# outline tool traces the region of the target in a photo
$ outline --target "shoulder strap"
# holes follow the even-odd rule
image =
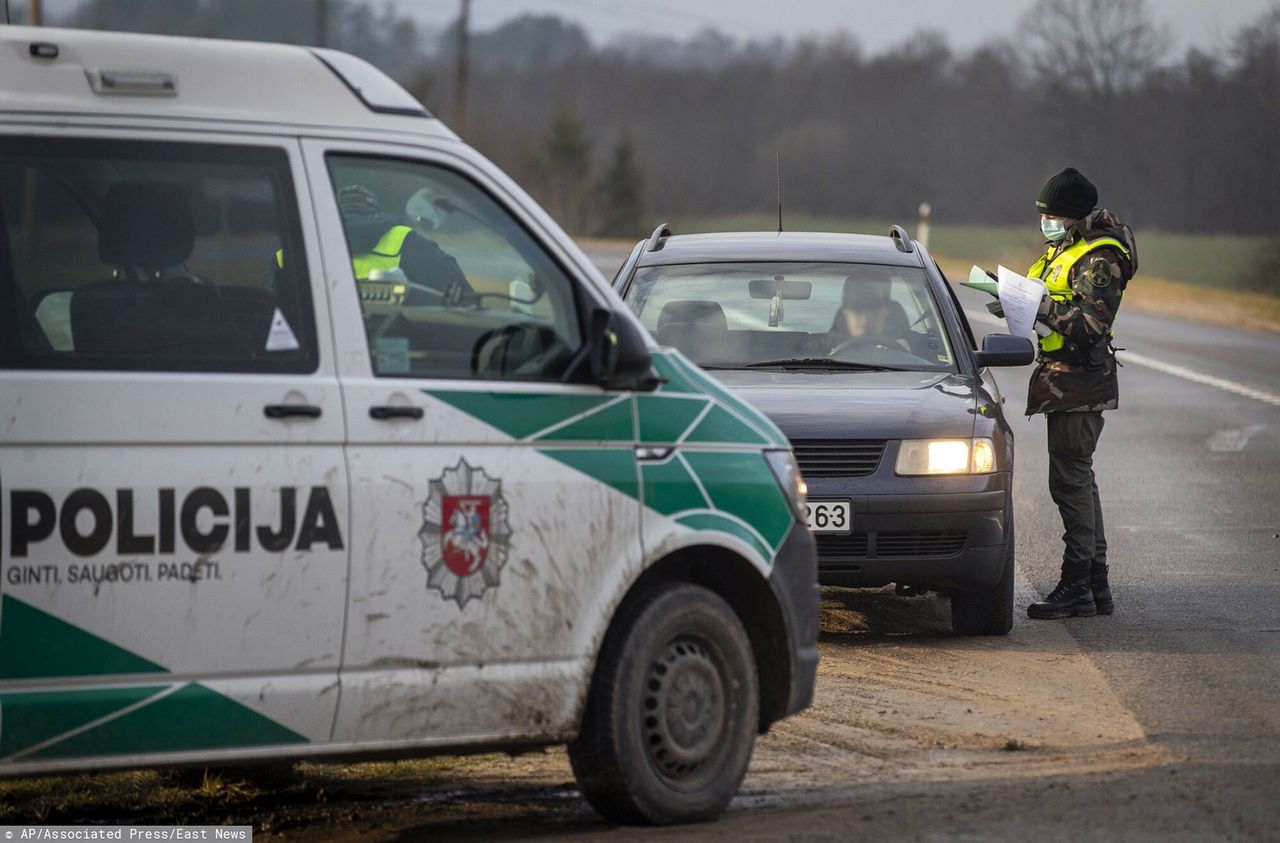
[[[1136,256],[1129,247],[1115,238],[1105,237],[1090,242],[1089,247],[1085,254],[1101,249],[1108,249],[1115,253],[1120,262],[1125,283],[1131,280],[1136,272]]]

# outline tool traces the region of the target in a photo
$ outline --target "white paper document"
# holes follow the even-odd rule
[[[1032,334],[1039,306],[1046,292],[1046,287],[1042,281],[1027,278],[1000,265],[997,272],[998,282],[998,295],[1010,332],[1014,336],[1026,337]]]

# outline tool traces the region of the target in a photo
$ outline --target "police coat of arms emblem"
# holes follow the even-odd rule
[[[427,588],[439,591],[445,599],[453,599],[461,609],[472,599],[481,597],[487,589],[498,586],[501,569],[506,563],[511,530],[507,519],[508,511],[500,480],[489,477],[483,468],[473,467],[461,457],[455,466],[445,469],[440,477],[429,482],[430,493],[422,505],[423,523],[418,535],[422,546],[421,561],[428,574]]]

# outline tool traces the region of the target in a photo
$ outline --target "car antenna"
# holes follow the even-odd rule
[[[778,232],[780,235],[783,231],[782,210],[782,186],[780,156],[780,150],[776,150],[776,157],[777,187],[778,201]]]

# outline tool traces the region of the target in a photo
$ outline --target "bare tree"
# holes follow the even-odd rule
[[[1169,49],[1171,39],[1166,27],[1152,24],[1145,0],[1037,0],[1021,20],[1022,42],[1027,49],[1026,60],[1038,78],[1090,95],[1111,100],[1117,93],[1134,87]]]
[[[1253,92],[1260,106],[1275,115],[1280,115],[1280,2],[1277,2],[1256,21],[1240,30],[1236,37],[1232,52],[1237,60],[1243,80]]]

